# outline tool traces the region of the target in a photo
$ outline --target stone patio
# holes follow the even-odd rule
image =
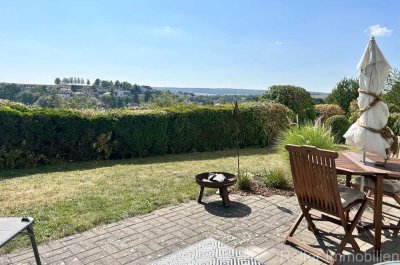
[[[324,264],[319,261],[295,248],[284,244],[284,237],[297,215],[299,210],[295,197],[271,196],[273,197],[231,195],[232,204],[231,208],[224,208],[219,197],[215,195],[203,199],[207,203],[203,205],[193,201],[157,210],[152,213],[131,218],[115,223],[98,227],[83,233],[39,245],[39,250],[43,264],[145,264],[186,247],[205,238],[214,238],[266,264]],[[333,249],[337,246],[337,240],[331,237],[315,236],[305,228],[304,221],[298,236],[316,246],[322,246],[324,250]],[[0,257],[0,264],[35,264],[32,249],[26,248]],[[394,240],[386,231],[383,246],[383,257],[393,259],[398,259],[400,255],[400,236]],[[372,236],[365,232],[356,238],[362,250],[372,254]],[[369,262],[363,261],[359,259],[373,259],[372,255],[355,256],[350,253],[346,253],[344,264],[356,263],[361,264],[374,264],[376,260]],[[343,233],[340,229],[329,224],[323,227],[333,232]],[[368,219],[368,208],[367,213],[363,220]]]

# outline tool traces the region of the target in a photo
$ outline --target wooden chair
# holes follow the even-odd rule
[[[384,201],[383,200],[383,204],[384,204],[397,209],[400,209],[400,182],[395,180],[387,179],[383,179],[383,193],[384,195],[392,198],[396,201],[397,205]],[[373,196],[375,187],[375,182],[371,177],[365,176],[364,179],[364,191],[366,192],[366,196],[369,204],[371,208],[374,208]],[[400,217],[387,212],[386,214],[398,219],[399,219],[397,225],[394,229],[393,226],[388,225],[384,225],[383,229],[384,228],[389,229],[393,229],[393,237],[397,237],[399,233],[400,223]],[[352,182],[352,186],[357,189],[361,188],[362,177],[358,177]]]
[[[295,245],[299,247],[313,255],[315,255],[331,264],[335,264],[347,244],[350,243],[355,251],[359,253],[360,249],[352,234],[366,206],[367,201],[363,193],[357,190],[351,188],[339,186],[338,183],[335,165],[335,160],[339,155],[335,152],[318,149],[311,146],[305,146],[287,145],[286,148],[289,152],[291,170],[293,179],[294,189],[301,209],[301,213],[295,222],[286,238],[286,243]],[[343,227],[345,234],[335,254],[330,255],[308,245],[294,237],[295,232],[304,217],[307,221],[309,229],[315,234],[321,232],[331,234],[316,227],[313,221],[330,221]],[[361,205],[354,218],[350,219],[350,209],[357,205]],[[320,215],[319,219],[310,213],[315,212]]]

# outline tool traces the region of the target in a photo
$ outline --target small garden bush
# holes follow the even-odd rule
[[[391,113],[388,119],[388,121],[387,126],[393,130],[394,134],[399,136],[400,134],[400,113]]]
[[[199,151],[210,151],[236,147],[236,122],[231,115],[233,107],[229,105],[219,106],[193,106],[157,109],[153,110],[132,110],[124,109],[107,112],[66,110],[34,108],[0,100],[0,169],[7,168],[33,167],[58,161],[81,161],[101,159],[117,159]],[[240,105],[239,130],[239,147],[254,146],[261,147],[270,145],[281,131],[288,126],[287,108],[280,104],[265,102],[261,103],[245,104]]]
[[[343,136],[347,131],[351,125],[347,118],[343,115],[336,115],[327,119],[324,125],[330,128],[331,128],[331,132],[334,138],[336,143],[340,144],[345,142],[345,138]]]
[[[330,129],[323,126],[316,126],[309,124],[304,125],[292,127],[283,132],[283,133],[277,142],[277,148],[281,154],[288,158],[288,154],[285,148],[286,144],[305,145],[309,145],[324,149],[331,150],[335,150],[336,148],[334,138],[331,133]]]
[[[240,190],[251,190],[251,186],[253,179],[253,175],[251,173],[247,172],[246,172],[239,175],[237,181],[237,185]]]
[[[282,168],[270,168],[265,171],[263,175],[263,181],[266,186],[276,188],[285,189],[289,187],[290,181],[290,176],[288,171]]]
[[[316,110],[318,116],[322,116],[322,122],[324,122],[329,118],[335,115],[343,115],[344,113],[344,111],[338,105],[334,104],[320,104],[315,106],[315,110]]]

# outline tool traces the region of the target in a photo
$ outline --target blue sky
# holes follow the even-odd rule
[[[393,67],[400,68],[400,0],[350,1],[229,0],[183,0],[103,1],[99,0],[63,1],[10,1],[0,0],[0,82],[52,83],[55,77],[67,77],[72,76],[96,79],[117,80],[154,86],[246,88],[263,89],[275,84],[289,84],[301,86],[311,91],[329,92],[341,78],[357,76],[356,66],[365,48],[372,30],[381,49]]]

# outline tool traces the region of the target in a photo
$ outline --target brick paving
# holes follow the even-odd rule
[[[192,201],[160,209],[148,214],[126,219],[116,223],[97,227],[89,231],[39,245],[39,250],[43,264],[144,264],[184,248],[205,238],[212,237],[266,264],[324,264],[319,261],[293,247],[284,244],[284,237],[297,215],[299,210],[295,197],[271,196],[272,197],[230,195],[233,205],[229,208],[223,208],[220,198],[216,195],[205,198],[205,205]],[[35,264],[32,249],[26,248],[0,257],[0,264]],[[323,246],[322,249],[334,249],[338,241],[330,238],[316,237],[307,230],[303,221],[297,236],[315,246]],[[384,237],[383,253],[393,258],[400,257],[400,238],[393,239],[390,235],[385,234],[388,238]],[[371,253],[372,249],[372,238],[367,232],[356,238],[362,250]],[[373,264],[364,261],[360,262],[359,258],[346,252],[347,261],[354,260],[361,264]],[[323,226],[334,232],[343,233],[336,226]],[[347,265],[353,262],[342,262]],[[368,219],[368,213],[363,219]],[[320,244],[322,238],[325,244]]]

